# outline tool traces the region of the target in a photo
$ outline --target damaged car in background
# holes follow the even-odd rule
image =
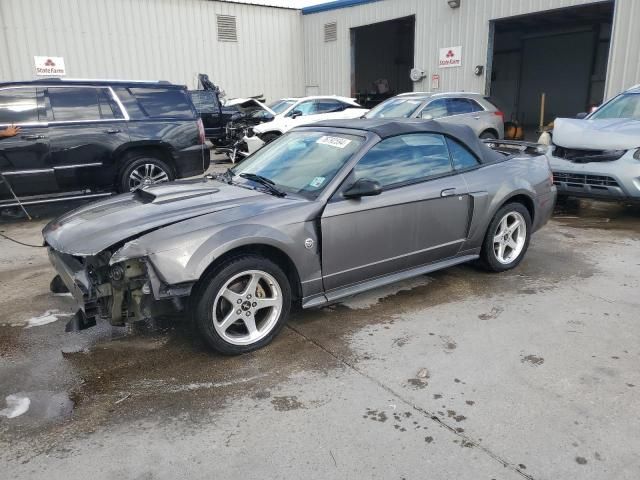
[[[537,146],[497,141],[488,146],[468,127],[421,120],[358,119],[326,121],[293,129],[220,176],[150,186],[74,210],[49,223],[42,232],[58,276],[52,282],[52,289],[71,292],[79,307],[74,327],[87,327],[100,317],[116,325],[148,319],[169,311],[189,313],[209,346],[223,354],[240,354],[262,347],[271,341],[283,327],[294,303],[304,308],[319,307],[379,286],[474,260],[488,270],[500,273],[515,267],[522,261],[533,233],[547,223],[554,206],[556,193],[546,156]]]
[[[207,74],[198,74],[199,89],[188,91],[189,95],[203,123],[206,138],[219,148],[227,148],[235,142],[238,130],[243,133],[248,128],[272,120],[276,113],[265,105],[261,94],[253,97],[226,99],[224,92],[208,78]]]
[[[275,115],[268,119],[253,126],[235,122],[229,123],[227,127],[229,138],[234,139],[228,147],[216,150],[220,153],[226,153],[229,159],[234,163],[245,158],[294,127],[331,119],[350,119],[361,118],[367,111],[358,104],[351,98],[335,96],[314,96],[316,97],[293,98],[280,99],[267,106]]]
[[[566,196],[588,197],[606,200],[627,201],[636,202],[640,201],[640,85],[628,89],[582,119],[559,118],[554,121],[552,144],[550,148],[550,162],[559,195]]]

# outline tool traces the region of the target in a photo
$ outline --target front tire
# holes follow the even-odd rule
[[[487,230],[481,252],[480,264],[486,269],[495,272],[502,272],[516,267],[522,260],[529,246],[531,231],[531,216],[526,207],[520,203],[509,203],[500,208],[493,218]]]
[[[277,264],[263,257],[255,255],[242,255],[228,260],[213,270],[204,278],[195,296],[194,307],[192,311],[195,323],[209,346],[219,353],[227,355],[238,355],[258,349],[270,343],[286,324],[291,308],[291,287],[287,276]]]

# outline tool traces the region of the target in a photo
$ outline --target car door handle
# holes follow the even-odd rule
[[[120,133],[121,131],[121,129],[109,129],[104,132],[108,134],[113,134]]]
[[[43,135],[22,135],[21,138],[25,140],[34,140],[43,139],[46,137]]]
[[[456,189],[454,188],[448,188],[450,189],[445,189],[441,191],[441,197],[445,197],[452,196],[456,195]]]
[[[481,119],[480,118],[480,116],[474,116],[473,118],[477,120]]]

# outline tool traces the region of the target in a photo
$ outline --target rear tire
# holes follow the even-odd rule
[[[480,264],[485,270],[496,272],[506,271],[516,267],[522,260],[528,248],[531,234],[531,217],[526,207],[520,203],[508,203],[499,209],[491,221],[487,230],[481,251]]]
[[[118,178],[118,190],[121,192],[130,192],[141,186],[171,181],[175,179],[175,173],[172,167],[166,161],[153,156],[147,153],[133,153],[126,156]]]
[[[487,130],[487,131],[482,132],[479,137],[480,139],[487,140],[497,140],[498,138],[498,136],[494,133],[490,131]]]
[[[270,132],[272,133],[267,133],[261,136],[260,139],[262,140],[267,144],[271,142],[282,135],[279,134],[274,132]]]
[[[257,255],[248,254],[231,258],[208,273],[195,293],[192,313],[193,319],[204,339],[211,348],[224,355],[235,355],[247,353],[260,348],[270,343],[286,324],[291,308],[291,287],[287,276],[279,266],[270,260]]]

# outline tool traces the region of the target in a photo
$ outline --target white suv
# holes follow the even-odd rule
[[[363,108],[351,98],[338,96],[310,96],[299,98],[289,98],[281,99],[268,106],[275,114],[273,120],[253,127],[253,132],[266,144],[294,127],[329,119],[352,119],[362,117],[368,110]]]

